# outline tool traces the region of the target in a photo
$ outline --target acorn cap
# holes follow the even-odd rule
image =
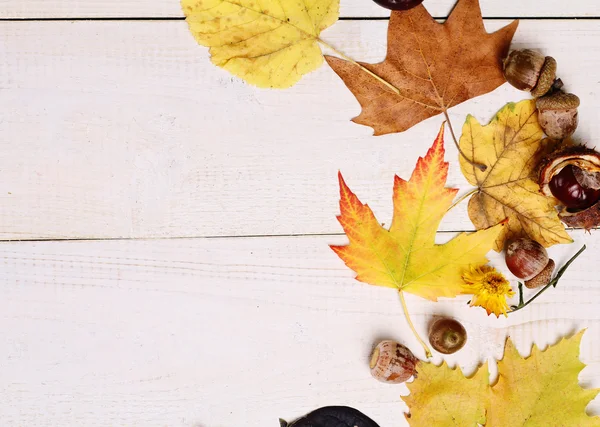
[[[579,107],[580,103],[580,99],[576,95],[559,91],[548,95],[544,96],[537,99],[536,104],[537,108],[541,111],[548,110],[564,110],[575,109]]]
[[[551,88],[556,78],[557,64],[556,60],[553,57],[547,56],[541,70],[537,85],[531,92],[532,96],[537,97],[535,98],[545,95]]]
[[[529,280],[525,281],[525,286],[530,289],[532,289],[547,285],[550,281],[555,268],[555,263],[551,258],[548,263],[544,269],[537,275],[533,278]]]

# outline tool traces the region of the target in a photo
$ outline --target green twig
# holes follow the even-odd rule
[[[512,306],[509,314],[520,310],[527,306],[540,296],[544,292],[551,287],[556,287],[560,279],[567,269],[576,258],[586,249],[586,245],[584,245],[557,273],[555,277],[545,286],[531,298],[527,302],[523,303],[522,290],[522,284],[519,282],[520,301],[518,306]]]

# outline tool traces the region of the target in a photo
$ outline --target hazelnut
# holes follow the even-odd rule
[[[578,123],[578,108],[580,104],[580,99],[575,95],[561,91],[557,91],[540,98],[535,102],[539,112],[538,120],[542,128],[548,137],[555,139],[563,139],[572,135],[576,130]]]

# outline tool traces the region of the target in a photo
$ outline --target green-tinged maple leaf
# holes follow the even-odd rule
[[[341,214],[338,219],[351,242],[346,246],[332,246],[332,248],[348,266],[357,273],[356,279],[373,285],[389,287],[404,291],[435,301],[440,297],[453,297],[465,291],[465,284],[460,275],[470,266],[484,264],[488,261],[486,256],[503,227],[501,224],[470,234],[462,233],[448,243],[439,245],[435,244],[436,232],[440,222],[451,205],[457,189],[445,187],[449,165],[444,161],[443,128],[425,157],[419,159],[409,181],[396,177],[393,194],[394,212],[390,230],[383,229],[368,206],[361,203],[355,194],[351,192],[340,174],[340,206]]]

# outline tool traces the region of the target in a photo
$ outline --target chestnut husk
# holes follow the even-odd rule
[[[596,173],[600,172],[600,153],[592,149],[579,145],[574,145],[554,152],[542,159],[539,169],[539,180],[540,190],[544,195],[554,198],[549,185],[552,177],[559,173],[563,168],[569,165],[575,166],[589,173]],[[572,210],[568,209],[555,199],[560,218],[567,226],[577,228],[583,228],[589,230],[600,225],[600,200],[590,207],[582,210]]]

